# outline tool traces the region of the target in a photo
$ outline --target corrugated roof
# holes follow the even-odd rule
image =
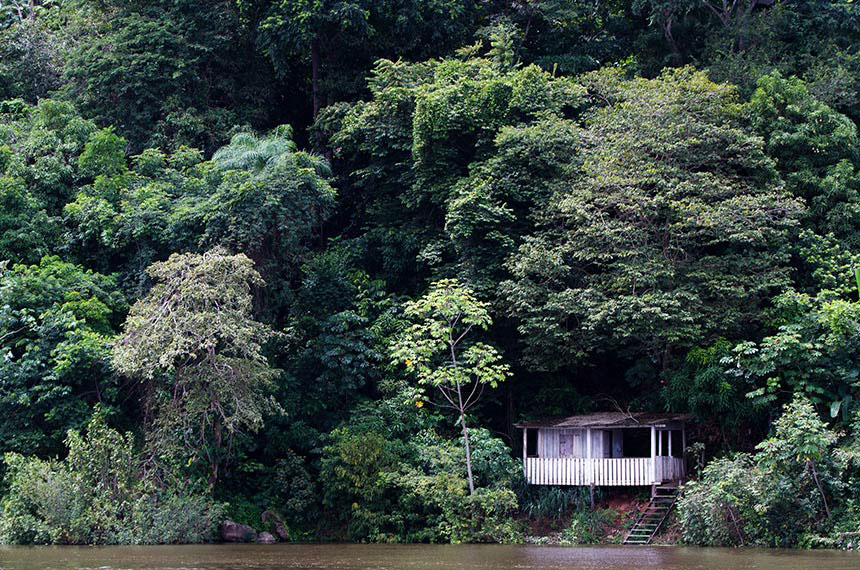
[[[669,422],[683,422],[689,420],[689,415],[685,414],[637,412],[628,413],[620,412],[598,412],[589,414],[572,416],[562,418],[553,418],[521,422],[516,427],[535,428],[539,427],[552,428],[577,428],[600,427],[630,427],[660,425]]]

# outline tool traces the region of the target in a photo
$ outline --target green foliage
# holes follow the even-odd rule
[[[575,512],[568,526],[561,532],[560,543],[565,544],[577,545],[584,544],[594,544],[602,541],[606,533],[606,528],[611,527],[617,523],[619,515],[616,511],[607,508],[594,510],[579,510]]]
[[[110,366],[110,344],[127,309],[124,296],[119,292],[114,278],[91,272],[55,257],[45,257],[38,265],[4,268],[0,274],[0,376],[4,379],[0,397],[0,426],[4,450],[25,453],[54,454],[59,452],[67,430],[81,428],[91,416],[91,406],[100,401],[109,411],[116,411],[121,400],[120,383]]]
[[[0,513],[0,542],[7,544],[150,544],[210,541],[220,516],[220,506],[205,497],[154,491],[147,480],[141,478],[141,471],[133,437],[130,433],[122,434],[108,427],[101,413],[96,413],[86,427],[86,435],[70,429],[67,440],[68,456],[64,461],[46,460],[9,453],[5,455],[7,492]]]
[[[210,485],[216,484],[221,466],[229,459],[233,437],[243,429],[259,430],[264,414],[273,407],[264,393],[275,373],[269,366],[261,346],[272,334],[267,326],[253,320],[251,287],[264,285],[247,256],[231,255],[217,249],[203,254],[174,254],[166,261],[151,265],[147,272],[156,283],[148,295],[134,304],[125,323],[124,332],[113,348],[113,363],[120,372],[147,385],[145,404],[154,421],[149,443],[153,459],[172,461],[180,458],[190,464],[198,460],[207,467]]]
[[[712,346],[691,349],[686,355],[685,362],[670,374],[661,392],[662,398],[670,409],[688,412],[694,416],[698,433],[726,450],[750,447],[747,431],[761,421],[760,410],[747,396],[749,385],[737,378],[736,370],[728,369],[726,363],[733,355],[733,344],[724,339],[719,339]]]
[[[500,363],[501,357],[494,347],[483,343],[461,343],[472,329],[486,330],[492,322],[485,303],[478,300],[472,291],[455,280],[441,280],[432,284],[427,294],[422,299],[405,304],[404,315],[415,322],[392,349],[392,357],[398,362],[404,363],[407,369],[415,374],[420,384],[439,389],[451,405],[455,406],[453,390],[472,383],[487,384],[494,388],[509,375],[509,367]],[[468,408],[471,401],[463,401],[463,411]]]
[[[558,179],[556,194],[540,214],[541,231],[528,237],[508,263],[515,279],[503,284],[512,315],[518,319],[520,334],[529,347],[528,360],[535,368],[555,370],[608,350],[631,351],[666,366],[673,352],[719,335],[736,334],[756,318],[765,299],[788,281],[787,247],[791,230],[803,208],[782,190],[771,160],[765,155],[760,140],[744,132],[736,117],[736,94],[731,86],[712,83],[702,74],[687,68],[664,72],[658,79],[621,81],[610,75],[607,96],[616,102],[589,113],[583,149],[582,169],[570,171]]]
[[[392,344],[391,353],[394,362],[404,364],[409,372],[417,378],[419,385],[437,389],[444,400],[437,404],[457,412],[462,427],[466,466],[470,494],[474,496],[475,490],[469,435],[465,415],[479,400],[487,384],[494,389],[510,375],[509,366],[501,362],[501,356],[493,346],[467,338],[473,328],[486,330],[492,322],[485,303],[478,300],[471,289],[462,285],[455,279],[436,281],[421,299],[407,303],[403,314],[414,323]],[[417,394],[416,402],[424,403]]]
[[[149,146],[163,146],[174,149],[183,144],[213,148],[224,139],[231,125],[262,118],[257,103],[267,100],[271,92],[259,75],[249,72],[265,70],[242,31],[234,4],[230,2],[176,2],[168,4],[140,1],[82,3],[70,15],[65,30],[75,38],[67,51],[63,91],[100,122],[115,125],[129,140],[134,151]]]
[[[838,495],[842,489],[837,466],[833,462],[832,449],[837,437],[818,417],[809,400],[798,397],[784,408],[783,414],[776,423],[774,435],[760,444],[755,455],[741,455],[714,460],[704,470],[701,479],[686,485],[678,505],[684,540],[694,544],[718,546],[798,546],[805,533],[822,534],[828,530],[830,511],[827,501]]]
[[[23,180],[29,194],[37,200],[49,215],[56,215],[73,193],[73,188],[78,178],[77,167],[79,157],[90,138],[97,130],[93,121],[82,118],[70,103],[42,98],[36,106],[31,106],[10,101],[2,108],[2,123],[0,127],[0,146],[7,146],[11,152],[3,161],[6,175]]]
[[[125,153],[126,141],[121,137],[117,136],[112,128],[107,128],[93,133],[84,148],[78,160],[78,166],[80,175],[91,178],[102,176],[109,178],[123,173],[126,169]]]
[[[857,248],[858,212],[857,197],[860,186],[857,170],[859,163],[857,128],[853,121],[812,96],[804,82],[796,78],[785,79],[778,73],[761,77],[747,107],[753,129],[764,138],[768,154],[776,158],[776,164],[784,179],[787,187],[794,195],[805,199],[809,207],[807,214],[809,222],[805,225],[823,235],[832,233],[850,248]]]
[[[583,89],[568,79],[556,78],[534,66],[511,70],[486,59],[474,59],[416,63],[379,61],[369,84],[373,99],[346,109],[340,106],[322,114],[317,125],[350,174],[340,209],[350,213],[351,224],[364,229],[361,239],[381,257],[387,283],[408,279],[415,266],[404,261],[417,258],[422,269],[432,269],[440,278],[458,275],[474,284],[477,290],[496,296],[495,287],[504,275],[503,262],[521,236],[530,229],[529,208],[546,194],[544,182],[568,161],[570,144],[576,140],[576,124],[560,120],[582,103]]]
[[[344,512],[349,513],[350,536],[354,539],[366,538],[378,542],[402,541],[459,542],[512,542],[518,539],[521,531],[511,517],[519,505],[512,486],[518,484],[522,471],[503,443],[484,430],[470,430],[475,460],[475,480],[483,485],[469,495],[462,447],[440,438],[434,431],[426,428],[428,418],[416,414],[398,394],[399,403],[390,400],[371,417],[364,407],[350,424],[332,432],[333,444],[325,449],[323,468],[327,503],[333,506],[344,505]],[[389,415],[398,412],[397,408],[406,421]],[[380,421],[391,416],[391,424]]]
[[[766,408],[783,402],[794,394],[803,394],[833,417],[849,418],[859,396],[858,392],[860,371],[854,362],[857,350],[855,334],[860,304],[840,299],[832,292],[824,291],[815,296],[789,291],[776,298],[773,322],[776,332],[763,338],[760,342],[747,341],[739,344],[734,348],[732,357],[727,359],[733,373],[751,383],[749,395],[758,406]]]
[[[14,22],[0,31],[0,100],[19,97],[31,102],[35,102],[61,86],[61,77],[63,69],[64,42],[58,33],[43,18],[28,17]]]
[[[57,219],[47,214],[42,202],[28,191],[25,183],[20,177],[0,176],[0,259],[22,263],[35,263],[43,256],[48,254],[59,241],[60,227]]]
[[[311,80],[302,92],[310,102],[308,109],[315,119],[322,106],[335,100],[351,100],[362,91],[367,73],[379,58],[421,60],[447,53],[468,40],[478,18],[485,9],[479,2],[455,0],[430,0],[419,2],[399,0],[323,0],[319,1],[257,0],[244,0],[238,3],[241,11],[255,27],[258,47],[269,59],[278,75],[288,77],[297,73],[297,69]]]
[[[261,262],[261,270],[279,291],[283,286],[280,271],[300,259],[309,238],[327,216],[335,197],[335,192],[324,177],[330,173],[326,161],[314,155],[296,151],[289,126],[283,125],[262,139],[245,132],[234,135],[229,145],[218,150],[213,157],[214,166],[221,175],[220,181],[211,193],[199,196],[200,201],[192,206],[192,213],[198,216],[202,231],[200,241],[204,246],[223,245],[235,251],[240,251]]]
[[[697,459],[721,455],[689,489],[686,527],[691,541],[718,544],[848,546],[858,521],[857,370],[860,161],[860,4],[853,2],[720,2],[683,0],[236,0],[98,0],[0,1],[0,319],[0,451],[11,451],[0,539],[16,542],[178,542],[204,540],[221,515],[271,530],[282,524],[294,540],[513,541],[521,537],[517,519],[555,517],[583,506],[582,492],[524,488],[518,459],[516,420],[614,408],[692,412]],[[850,435],[836,444],[806,404],[792,405],[769,443],[747,456],[784,405],[800,396]],[[604,514],[581,512],[566,533],[571,543],[601,537]],[[138,435],[143,445],[93,422],[91,435],[65,436],[91,422],[97,405],[109,422]],[[439,412],[438,405],[454,408],[458,425]]]
[[[558,521],[571,512],[577,512],[590,508],[590,489],[583,487],[576,487],[572,488],[549,486],[534,486],[528,488],[522,500],[522,512],[532,519],[549,518]],[[600,488],[596,488],[595,493],[595,501],[601,503]]]

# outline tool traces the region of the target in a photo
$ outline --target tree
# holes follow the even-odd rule
[[[314,120],[322,108],[337,101],[353,100],[362,93],[366,76],[374,62],[382,58],[420,60],[440,56],[468,41],[486,7],[473,0],[244,0],[237,3],[241,11],[256,29],[258,47],[270,60],[275,70],[281,77],[289,78],[310,73],[310,106]]]
[[[150,454],[157,460],[158,454],[169,459],[186,456],[189,464],[202,459],[208,466],[208,480],[211,488],[217,482],[222,467],[229,462],[233,439],[242,429],[258,430],[262,423],[263,414],[272,407],[264,392],[275,374],[263,353],[263,344],[272,334],[269,328],[252,318],[252,287],[262,286],[263,282],[250,260],[242,254],[230,256],[218,248],[202,254],[174,254],[166,261],[153,264],[147,271],[156,284],[148,295],[134,304],[125,325],[123,334],[114,347],[113,362],[120,372],[141,381],[149,423]]]
[[[338,36],[355,34],[359,37],[369,33],[367,1],[325,0],[321,2],[300,1],[296,2],[280,0],[273,2],[260,26],[261,30],[261,42],[264,50],[269,56],[277,70],[282,71],[286,68],[287,61],[298,53],[310,53],[312,76],[312,94],[313,118],[317,115],[323,104],[320,91],[321,69],[324,51],[329,51],[334,47],[328,44]]]
[[[47,215],[41,202],[27,191],[23,179],[0,175],[0,259],[20,263],[33,263],[49,253],[59,240],[60,227],[59,220]],[[5,147],[0,147],[0,154]]]
[[[860,322],[860,303],[839,299],[833,291],[823,291],[814,296],[789,290],[774,298],[768,334],[759,341],[744,341],[737,344],[726,362],[728,371],[747,383],[748,395],[761,410],[770,410],[800,394],[835,418],[840,417],[847,423],[860,400],[860,368],[855,360],[860,347],[860,339],[856,333]]]
[[[746,134],[734,117],[735,91],[731,86],[712,83],[702,74],[688,68],[665,71],[658,79],[625,81],[606,73],[588,78],[596,95],[611,103],[588,114],[580,167],[568,169],[557,178],[554,195],[538,213],[538,228],[507,261],[515,278],[502,285],[528,350],[528,363],[542,370],[556,370],[609,350],[631,351],[663,372],[671,364],[675,350],[737,334],[756,319],[764,300],[787,283],[789,234],[803,208],[785,192],[759,138]]]
[[[195,220],[199,233],[199,247],[222,246],[248,254],[268,283],[266,301],[266,311],[277,313],[285,309],[290,295],[290,277],[296,273],[288,269],[297,269],[313,238],[322,234],[322,225],[332,208],[336,194],[328,179],[330,172],[327,162],[319,156],[296,150],[289,126],[283,125],[262,138],[247,132],[236,133],[228,145],[218,150],[212,158],[217,175],[215,189],[194,196],[193,208],[187,210],[187,218]]]
[[[567,164],[578,129],[573,121],[565,121],[583,102],[584,89],[569,79],[555,77],[535,66],[511,69],[484,57],[415,63],[379,61],[369,82],[373,99],[348,107],[333,108],[323,113],[318,124],[319,131],[328,131],[336,172],[344,173],[339,195],[341,224],[369,250],[368,257],[382,257],[380,270],[387,282],[415,289],[415,282],[428,270],[441,277],[455,275],[470,282],[479,292],[495,294],[496,284],[508,272],[502,267],[506,256],[532,227],[529,210],[548,194],[545,180]]]
[[[19,99],[0,103],[0,147],[7,146],[9,151],[0,151],[0,170],[4,170],[7,175],[24,181],[27,192],[40,202],[48,215],[54,216],[60,213],[64,205],[74,193],[74,188],[79,181],[78,164],[79,158],[89,140],[98,130],[94,122],[81,117],[73,105],[67,102],[42,98],[37,105],[32,106]]]
[[[114,125],[129,141],[132,150],[137,152],[151,145],[173,150],[184,144],[213,149],[223,141],[231,125],[263,122],[272,94],[270,66],[255,52],[249,36],[245,34],[234,3],[211,0],[204,2],[182,0],[167,3],[144,0],[119,1],[108,0],[101,2],[78,2],[64,25],[65,33],[74,38],[67,53],[63,92],[100,123]]]
[[[487,329],[492,322],[486,304],[476,298],[472,290],[453,279],[444,279],[431,284],[429,291],[421,299],[407,303],[404,310],[405,317],[415,321],[392,346],[392,355],[396,363],[404,363],[408,371],[416,376],[420,385],[436,389],[443,398],[439,405],[455,410],[462,428],[470,495],[475,493],[469,435],[465,415],[479,400],[486,386],[495,388],[510,375],[509,367],[502,362],[501,356],[495,348],[485,343],[472,341],[468,334],[475,329]]]
[[[519,37],[517,52],[522,61],[539,65],[546,70],[573,76],[624,60],[633,48],[632,44],[643,31],[644,22],[637,18],[628,1],[611,0],[600,2],[585,0],[517,0],[510,3],[510,9],[506,11],[522,31]]]
[[[55,257],[45,256],[38,265],[15,265],[10,269],[0,268],[0,406],[0,438],[3,450],[47,456],[60,453],[67,429],[80,429],[91,418],[93,405],[101,404],[104,412],[118,415],[122,409],[121,384],[110,366],[110,344],[127,309],[126,302],[113,276],[101,275]]]
[[[807,541],[817,533],[829,533],[830,511],[828,499],[844,489],[833,448],[838,436],[817,415],[811,403],[801,395],[796,395],[793,400],[782,408],[782,414],[775,423],[772,436],[759,444],[754,455],[743,454],[717,459],[706,466],[699,481],[689,482],[678,504],[685,542],[715,546],[753,546],[792,547]]]
[[[31,102],[35,102],[61,86],[61,79],[65,46],[58,33],[42,20],[33,16],[14,21],[6,30],[0,23],[0,99],[19,97]],[[6,3],[0,7],[0,21],[3,17],[2,11]]]
[[[745,106],[751,126],[765,140],[765,150],[774,160],[787,188],[794,195],[804,199],[808,206],[805,226],[823,235],[831,233],[852,250],[860,246],[860,197],[860,139],[853,120],[820,101],[810,93],[807,84],[796,77],[784,78],[778,71],[758,78],[756,89]]]

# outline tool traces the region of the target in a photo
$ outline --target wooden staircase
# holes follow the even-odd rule
[[[665,485],[660,485],[656,487],[650,502],[637,520],[622,544],[639,545],[645,545],[650,544],[654,537],[661,528],[677,499],[679,489],[675,486]]]

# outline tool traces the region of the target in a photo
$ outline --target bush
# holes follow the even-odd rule
[[[520,540],[521,532],[513,517],[519,506],[514,486],[522,483],[521,467],[511,456],[507,446],[485,429],[470,429],[474,477],[478,487],[474,496],[468,493],[462,442],[442,438],[437,432],[418,421],[409,426],[400,424],[400,430],[392,431],[392,420],[383,421],[382,409],[370,409],[331,433],[330,443],[324,450],[322,461],[322,479],[326,506],[345,517],[346,532],[351,539],[378,542],[512,542]]]
[[[570,512],[590,508],[591,499],[588,487],[577,487],[567,488],[552,486],[527,486],[524,491],[522,501],[522,511],[529,517],[533,519],[546,517],[560,520]],[[596,503],[602,502],[602,489],[598,487],[594,490]]]
[[[443,532],[452,543],[514,543],[522,540],[521,526],[512,518],[518,507],[516,495],[510,488],[477,488],[474,495],[463,494],[445,502]]]
[[[733,457],[715,460],[704,469],[700,480],[686,485],[678,504],[683,539],[688,543],[713,546],[760,546],[789,547],[810,544],[810,536],[825,536],[832,524],[827,497],[838,496],[842,487],[831,451],[837,437],[819,418],[809,400],[799,397],[785,407],[783,414],[776,423],[774,436],[757,446],[757,453],[753,455],[740,454]]]
[[[567,528],[562,533],[559,541],[563,544],[595,544],[601,542],[606,534],[606,529],[614,525],[618,520],[618,512],[612,509],[583,510],[575,512]]]
[[[743,545],[747,539],[742,526],[738,521],[746,520],[748,516],[756,516],[755,506],[752,502],[756,492],[752,475],[754,468],[752,457],[744,453],[734,457],[718,459],[709,464],[704,470],[701,480],[691,482],[684,486],[682,495],[678,503],[678,512],[682,527],[682,537],[685,542],[705,546],[736,546]]]
[[[215,538],[215,530],[223,519],[224,507],[205,496],[189,496],[148,494],[140,497],[134,503],[130,524],[123,528],[123,532],[114,536],[111,542],[123,544],[184,544],[209,542]]]
[[[86,436],[71,430],[66,441],[69,451],[66,461],[48,461],[12,453],[5,455],[7,492],[0,511],[0,544],[152,544],[202,542],[211,540],[223,513],[223,507],[206,497],[155,489],[142,476],[131,434],[121,434],[107,427],[101,414],[97,413],[88,425]]]
[[[0,519],[0,544],[50,544],[85,543],[89,541],[90,530],[87,518],[89,492],[83,495],[80,478],[76,477],[61,463],[29,458],[10,452],[4,456],[7,471],[6,478],[9,489],[3,501]]]

